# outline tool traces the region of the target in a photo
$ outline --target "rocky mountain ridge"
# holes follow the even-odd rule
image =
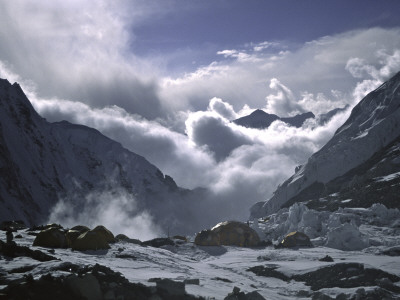
[[[292,126],[299,128],[302,126],[307,119],[316,119],[317,124],[323,125],[330,121],[335,115],[344,111],[348,108],[347,104],[344,108],[337,108],[330,111],[326,113],[315,116],[312,112],[308,112],[296,115],[292,117],[280,117],[274,114],[270,114],[260,109],[255,110],[249,115],[233,120],[232,122],[238,125],[249,128],[264,129],[268,128],[274,121],[279,120]]]
[[[352,172],[359,173],[356,169],[361,167],[377,153],[395,141],[400,135],[400,73],[397,74],[374,91],[370,93],[354,107],[349,118],[336,132],[330,141],[317,152],[310,157],[306,164],[296,168],[296,173],[278,187],[274,194],[269,200],[255,204],[251,209],[251,217],[261,217],[275,212],[284,205],[289,205],[295,202],[316,199],[325,192],[325,194],[338,192],[347,187],[342,184],[333,188],[335,179],[339,182],[339,177]],[[399,164],[395,162],[398,156],[387,162],[384,173],[382,168],[378,176],[386,176],[400,171]],[[390,195],[391,202],[398,203],[398,194]],[[352,199],[346,205],[361,203]],[[370,167],[372,168],[369,174],[373,174],[374,166],[371,161]],[[374,157],[374,161],[383,161],[383,156],[379,159]],[[395,149],[386,149],[390,152]],[[365,202],[365,206],[370,205]],[[383,151],[382,155],[387,152]],[[393,207],[394,204],[388,206]]]
[[[0,220],[20,219],[29,224],[45,222],[51,209],[59,199],[72,196],[73,205],[78,207],[85,194],[95,191],[107,190],[111,187],[120,189],[140,200],[135,203],[136,208],[149,208],[173,198],[180,199],[182,194],[186,191],[178,187],[171,177],[163,174],[158,168],[151,164],[144,158],[123,148],[122,145],[108,138],[95,129],[80,125],[75,125],[65,121],[54,123],[50,123],[38,115],[20,87],[17,83],[11,84],[6,80],[0,79],[0,201],[1,205]]]

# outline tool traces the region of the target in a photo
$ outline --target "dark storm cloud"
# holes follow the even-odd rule
[[[191,129],[188,133],[191,140],[199,146],[206,146],[214,155],[218,162],[226,158],[235,149],[242,145],[248,144],[252,143],[247,137],[239,132],[235,132],[231,127],[227,126],[224,120],[218,117],[211,115],[203,115],[191,118],[188,125],[189,125]]]
[[[36,85],[36,92],[38,96],[45,98],[55,97],[84,102],[94,107],[103,107],[109,105],[117,105],[132,113],[139,114],[151,120],[164,115],[165,111],[158,96],[158,85],[153,73],[154,69],[130,53],[128,46],[133,37],[127,30],[128,24],[134,20],[134,16],[128,19],[129,10],[123,2],[98,1],[95,6],[91,1],[70,2],[52,1],[18,1],[0,3],[0,60],[8,64],[9,68],[23,78],[31,79]]]

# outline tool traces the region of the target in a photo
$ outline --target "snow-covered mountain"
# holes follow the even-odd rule
[[[268,128],[273,121],[280,120],[292,126],[301,127],[305,120],[310,118],[314,118],[316,116],[312,112],[308,112],[291,117],[282,118],[274,114],[269,114],[262,110],[258,109],[249,115],[237,119],[232,121],[234,123],[238,125],[250,128],[254,128],[261,129]]]
[[[177,187],[172,178],[163,174],[158,168],[151,164],[144,158],[123,148],[122,145],[108,138],[95,129],[65,122],[50,123],[38,115],[20,87],[17,83],[11,84],[6,80],[0,79],[0,88],[0,220],[20,219],[29,224],[36,224],[46,221],[51,209],[60,198],[69,198],[77,208],[85,194],[95,191],[103,191],[112,186],[134,196],[138,201],[132,205],[137,210],[144,208],[150,208],[156,217],[163,218],[158,215],[156,207],[172,198],[182,201],[181,197],[186,191]],[[162,215],[168,216],[168,211],[163,211]]]
[[[323,147],[309,158],[307,163],[297,168],[295,174],[278,187],[273,196],[265,202],[256,203],[251,209],[251,217],[261,217],[275,212],[283,206],[293,204],[294,202],[314,200],[313,207],[323,206],[335,208],[339,206],[369,206],[374,202],[383,202],[390,207],[398,207],[399,199],[398,174],[400,170],[399,157],[400,115],[400,73],[397,73],[394,77],[369,94],[354,107],[349,118],[336,132],[332,139]],[[376,194],[373,198],[366,195],[367,190]],[[350,197],[346,199],[337,196],[341,194]],[[389,180],[396,180],[386,185]],[[327,198],[320,198],[326,194]],[[317,202],[324,203],[319,206]],[[380,190],[375,191],[374,187]]]

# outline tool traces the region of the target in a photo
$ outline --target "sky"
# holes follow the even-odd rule
[[[222,218],[245,219],[248,215],[248,208],[256,202],[268,199],[280,183],[293,174],[295,167],[306,162],[309,156],[324,145],[348,116],[349,110],[337,116],[322,127],[311,121],[296,129],[278,121],[265,130],[243,128],[229,122],[259,109],[285,117],[308,111],[318,115],[346,105],[351,108],[369,92],[400,70],[400,2],[395,0],[372,1],[368,0],[305,0],[301,1],[237,0],[135,0],[91,1],[87,0],[55,1],[12,0],[0,2],[0,77],[19,82],[38,112],[50,122],[65,120],[94,127],[132,151],[144,156],[164,173],[173,177],[179,186],[186,188],[204,187],[209,190],[215,202],[227,206],[226,212],[218,212]]]

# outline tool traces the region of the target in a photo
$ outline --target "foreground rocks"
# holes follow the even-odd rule
[[[29,257],[38,261],[43,262],[54,260],[58,259],[54,257],[42,252],[38,250],[32,250],[28,247],[24,246],[20,246],[18,245],[14,242],[9,243],[5,243],[2,241],[0,241],[0,254],[1,254],[7,257],[14,258],[24,256]]]
[[[400,277],[378,269],[364,267],[364,265],[359,263],[338,263],[306,273],[294,275],[290,277],[279,271],[275,265],[255,266],[247,270],[259,276],[276,278],[288,282],[292,280],[303,282],[310,287],[313,292],[302,291],[296,296],[307,297],[312,297],[312,299],[332,299],[319,291],[322,289],[331,288],[350,288],[377,286],[374,290],[367,292],[361,288],[356,291],[361,297],[355,299],[398,299],[397,295],[400,293],[400,288],[396,283],[400,282]],[[343,295],[342,299],[354,299]]]
[[[240,291],[240,288],[236,287],[234,287],[232,293],[230,293],[226,298],[225,296],[224,300],[264,300],[266,299],[262,296],[256,291],[251,292],[249,293],[245,293]]]
[[[144,285],[135,283],[131,283],[121,274],[101,265],[87,266],[82,267],[71,263],[66,263],[59,267],[58,271],[70,272],[71,274],[64,276],[55,277],[50,274],[43,275],[39,279],[35,280],[30,276],[25,277],[24,281],[10,284],[4,289],[0,291],[0,299],[29,299],[33,300],[52,299],[62,300],[71,299],[83,299],[92,300],[105,299],[112,300],[116,299],[120,300],[129,299],[189,299],[205,299],[185,293],[185,283],[176,283],[170,280],[163,280],[155,287],[148,287]]]

